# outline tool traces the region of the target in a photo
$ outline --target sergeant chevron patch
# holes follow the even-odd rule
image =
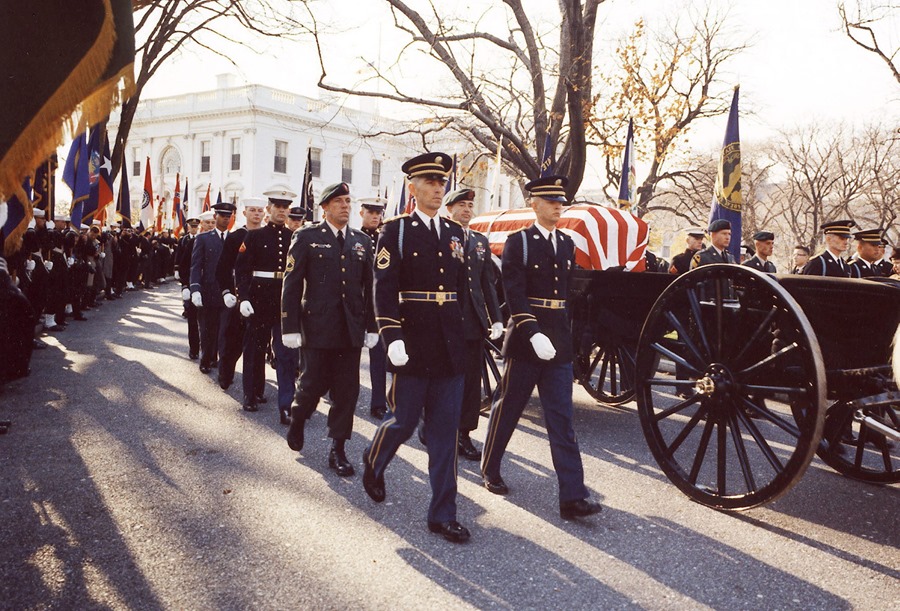
[[[286,262],[285,273],[287,273],[291,272],[294,268],[295,264],[295,260],[293,256],[292,255],[288,255]]]
[[[376,258],[376,269],[387,269],[390,264],[390,254],[386,247],[382,247],[378,252]]]

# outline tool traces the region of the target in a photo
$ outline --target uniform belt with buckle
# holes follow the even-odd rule
[[[430,292],[408,291],[400,291],[400,302],[418,301],[427,302],[435,302],[440,305],[446,302],[455,302],[457,299],[457,292]]]
[[[284,277],[284,273],[279,271],[278,272],[264,271],[253,271],[252,274],[253,277],[261,278],[276,279],[281,279]]]
[[[528,300],[529,305],[540,308],[555,309],[565,309],[567,301],[558,299],[547,299],[543,298],[529,297]]]

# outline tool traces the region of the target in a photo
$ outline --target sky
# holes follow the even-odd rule
[[[729,35],[733,41],[750,40],[752,45],[724,68],[723,81],[741,86],[741,126],[742,148],[767,137],[779,130],[801,126],[812,120],[860,124],[881,120],[900,124],[900,87],[880,59],[854,45],[841,30],[835,0],[710,0],[712,11],[728,13]],[[263,39],[248,40],[244,31],[228,30],[252,46],[254,51],[235,44],[227,51],[237,66],[204,50],[187,50],[169,60],[146,86],[144,99],[214,89],[216,73],[234,72],[240,82],[266,85],[310,96],[322,95],[316,87],[319,71],[315,47],[311,42],[290,43]],[[337,31],[324,39],[333,77],[352,86],[367,62],[386,66],[406,37],[396,32],[384,3],[377,0],[330,0],[316,3],[322,20]],[[628,33],[636,19],[644,18],[650,27],[679,18],[688,2],[668,0],[608,0],[601,5],[595,45],[600,55]],[[721,145],[725,123],[724,115],[697,126],[692,139],[695,147],[714,149]],[[475,15],[500,2],[484,0],[445,0],[439,4],[446,14]],[[900,0],[881,0],[881,4],[895,5],[891,18],[881,23],[879,32],[894,49],[900,47]],[[532,0],[529,13],[536,28],[549,27],[558,16],[557,2]],[[407,111],[385,102],[378,107],[384,114],[399,116]],[[410,84],[418,73],[411,69],[404,77]],[[503,15],[497,8],[484,19],[492,24],[491,16]],[[361,101],[349,99],[347,105],[360,108]],[[409,0],[416,7],[422,0]],[[434,70],[424,62],[423,69]]]

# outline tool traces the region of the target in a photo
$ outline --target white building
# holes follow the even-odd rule
[[[147,157],[150,163],[154,196],[162,196],[170,206],[178,172],[181,176],[181,188],[188,179],[190,213],[197,214],[210,187],[212,203],[220,190],[224,201],[259,195],[275,188],[300,193],[309,150],[311,154],[314,193],[318,196],[324,186],[342,181],[350,183],[353,198],[389,195],[388,216],[393,214],[399,201],[403,177],[400,168],[405,160],[421,152],[421,139],[410,135],[390,135],[406,130],[407,124],[371,113],[341,107],[338,103],[308,97],[258,85],[236,86],[234,75],[219,75],[217,90],[140,101],[125,151],[133,211],[140,208]],[[500,181],[500,200],[505,206],[522,204],[517,185],[508,177]],[[479,209],[488,209],[491,200],[483,184],[494,184],[489,174],[475,178],[481,185],[468,184],[480,191]],[[466,145],[462,141],[445,145],[443,140],[437,149],[464,154]],[[117,115],[108,121],[111,134],[119,127]],[[350,218],[358,223],[357,213]]]

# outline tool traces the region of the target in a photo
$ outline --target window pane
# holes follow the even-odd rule
[[[141,173],[141,163],[138,159],[133,162],[133,168],[132,175],[135,176],[139,176]]]
[[[211,143],[208,141],[201,141],[201,172],[210,172],[210,149]]]
[[[275,140],[275,147],[274,171],[278,173],[287,173],[287,150],[288,142]]]
[[[311,169],[311,173],[313,177],[321,177],[321,156],[322,152],[321,149],[315,148],[311,148],[310,151]]]
[[[381,160],[372,160],[371,186],[380,186],[381,170]]]
[[[353,156],[349,154],[342,154],[342,181],[348,183],[352,182],[352,166]]]

